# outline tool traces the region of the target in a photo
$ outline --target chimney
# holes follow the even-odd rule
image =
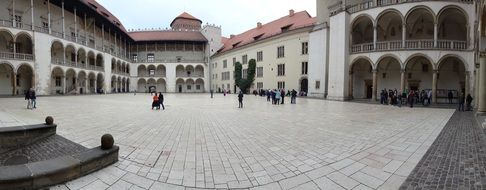
[[[289,12],[289,17],[292,17],[295,13],[296,12],[292,9],[290,9]]]
[[[258,29],[262,27],[262,23],[260,21],[259,23],[258,21],[257,26]]]
[[[230,39],[234,38],[236,36],[232,34],[230,35]]]

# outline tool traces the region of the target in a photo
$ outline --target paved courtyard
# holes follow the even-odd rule
[[[24,98],[0,98],[0,127],[39,123],[48,115],[53,116],[58,126],[58,134],[89,148],[99,146],[101,134],[111,133],[120,149],[119,162],[98,172],[52,188],[57,189],[174,189],[209,188],[276,189],[398,189],[421,159],[455,111],[445,109],[399,108],[388,106],[306,99],[298,99],[296,105],[287,104],[278,106],[272,105],[263,98],[245,95],[245,109],[237,109],[237,96],[216,94],[213,100],[207,94],[165,95],[166,111],[150,111],[151,97],[145,94],[123,94],[116,95],[48,97],[39,97],[37,110],[26,110]]]

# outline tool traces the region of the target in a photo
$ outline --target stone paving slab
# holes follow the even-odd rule
[[[265,98],[245,96],[243,109],[237,109],[237,97],[233,95],[226,96],[218,95],[212,100],[207,94],[165,94],[166,111],[151,110],[151,96],[144,94],[118,94],[114,95],[42,97],[37,100],[38,110],[28,110],[23,107],[24,99],[18,98],[0,99],[0,110],[23,122],[42,121],[48,115],[52,115],[58,125],[58,134],[89,148],[99,146],[101,134],[111,133],[120,149],[119,162],[98,172],[56,187],[74,189],[90,188],[127,189],[159,189],[163,187],[180,187],[186,189],[238,188],[243,189],[257,188],[262,189],[324,189],[327,185],[344,189],[365,189],[374,188],[397,189],[426,152],[454,112],[453,110],[398,107],[306,99],[299,99],[297,104],[272,105],[267,103]]]
[[[478,125],[474,117],[472,112],[456,112],[422,159],[399,189],[486,189],[486,135]]]

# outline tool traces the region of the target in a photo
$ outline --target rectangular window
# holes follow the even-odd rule
[[[247,78],[248,69],[243,69],[242,71],[243,75],[242,73],[242,78],[245,79]]]
[[[308,73],[308,62],[302,62],[302,75],[307,75]]]
[[[263,51],[259,51],[258,53],[257,51],[257,62],[263,61]]]
[[[200,90],[201,88],[201,86],[200,85],[196,85],[196,90]]]
[[[257,72],[256,70],[257,74],[257,77],[263,77],[263,67],[258,67],[256,68]]]
[[[285,51],[284,46],[279,46],[277,49],[277,58],[281,58],[285,57]]]
[[[230,89],[230,84],[227,84],[227,89]]]
[[[243,55],[242,58],[242,64],[247,64],[248,62],[248,56],[247,55]]]
[[[19,28],[22,28],[23,24],[22,26],[22,16],[20,15],[15,15],[14,18],[15,16],[15,20],[16,24],[15,22],[16,25],[15,26]]]
[[[316,89],[320,89],[320,82],[318,79],[315,83],[315,87]]]
[[[302,55],[307,55],[308,53],[308,42],[302,42]]]
[[[192,86],[191,85],[187,85],[187,90],[191,90]]]
[[[279,81],[277,85],[278,87],[278,89],[285,89],[285,81]]]
[[[138,62],[138,55],[136,54],[132,54],[132,58],[133,62]]]
[[[424,72],[428,72],[429,68],[428,69],[428,64],[422,64],[422,71]]]
[[[278,64],[277,76],[285,76],[285,64]]]
[[[61,77],[56,77],[55,79],[55,83],[56,87],[60,87],[61,85]]]
[[[234,66],[236,62],[236,58],[233,58],[233,66]]]
[[[223,68],[227,68],[227,60],[223,60]]]
[[[263,82],[257,82],[257,88],[259,89],[263,89]]]
[[[150,70],[149,71],[149,75],[151,76],[155,76],[155,71],[156,70],[152,69]]]
[[[155,62],[155,57],[153,53],[149,53],[148,55],[147,53],[147,62]]]
[[[214,68],[217,68],[217,62],[214,63]]]

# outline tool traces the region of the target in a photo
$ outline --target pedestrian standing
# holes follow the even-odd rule
[[[34,89],[30,89],[29,93],[30,93],[29,97],[30,95],[31,105],[31,109],[36,109],[36,93]]]
[[[213,98],[213,93],[214,93],[212,89],[210,91],[211,98]]]
[[[27,100],[27,109],[31,109],[31,104],[30,91],[29,90],[25,92],[25,100]]]
[[[452,91],[449,91],[448,94],[448,98],[449,104],[450,104],[454,103],[452,102],[453,98],[453,95]]]
[[[284,103],[285,92],[284,89],[281,89],[280,93],[281,91],[281,100],[282,98],[281,104],[285,104]]]
[[[458,98],[459,106],[458,110],[460,111],[464,111],[464,103],[465,99],[464,94],[460,94],[462,95],[458,97],[459,99]]]
[[[296,102],[297,90],[296,92],[294,88],[291,92],[291,104],[296,104]]]
[[[243,96],[244,96],[242,91],[240,91],[238,95],[239,107],[237,108],[243,108]]]
[[[152,106],[152,111],[155,107],[155,109],[160,109],[160,105],[158,100],[158,96],[156,93],[153,97]]]
[[[271,98],[271,93],[269,88],[267,91],[266,89],[267,102],[270,102]]]
[[[410,90],[408,97],[408,101],[409,103],[411,108],[413,108],[414,100],[415,96],[414,98],[415,95],[413,90]]]
[[[472,109],[471,104],[473,99],[471,95],[469,93],[466,98],[466,104],[467,108],[466,106],[467,111],[472,111]]]
[[[158,98],[159,104],[162,108],[164,110],[165,110],[164,101],[164,97],[162,93],[160,91],[159,94]],[[159,108],[160,110],[160,107]]]
[[[281,92],[278,90],[276,90],[275,93],[275,101],[278,106],[280,103]]]

